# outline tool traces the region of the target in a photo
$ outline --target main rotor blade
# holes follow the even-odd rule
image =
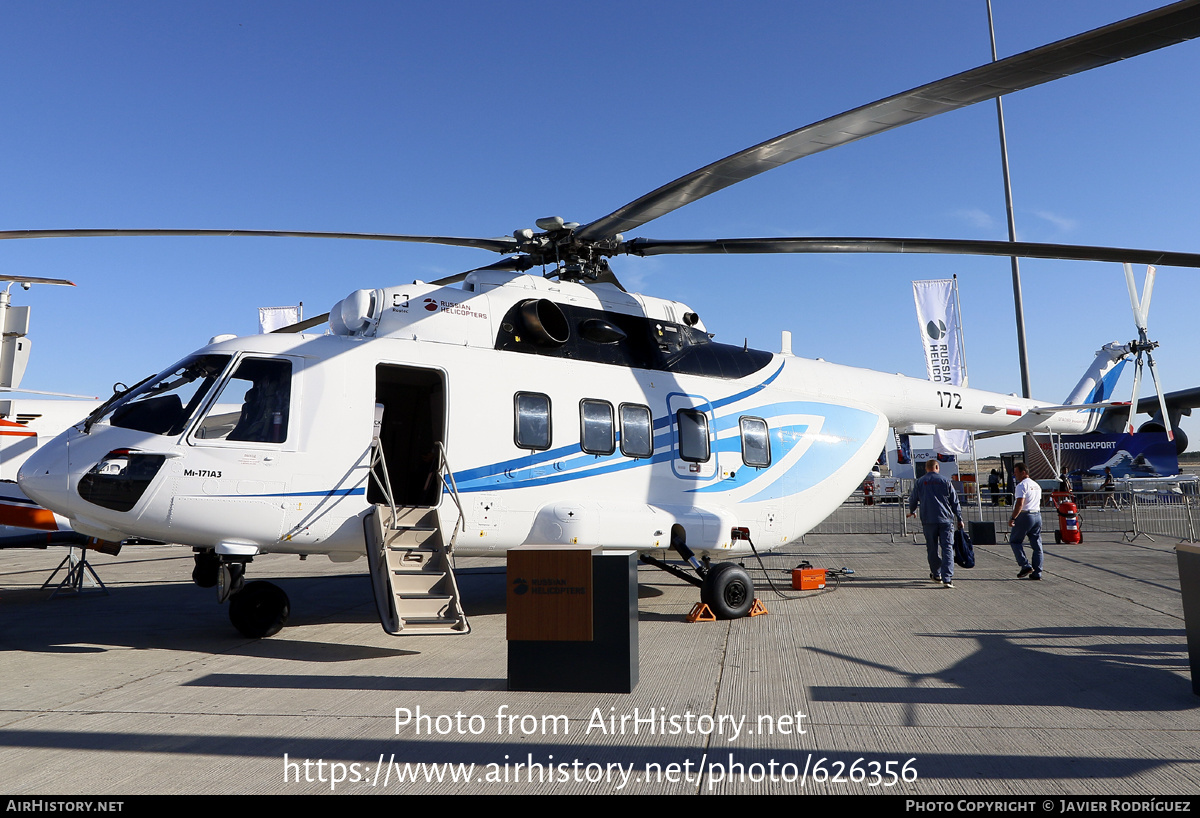
[[[778,253],[911,253],[1013,256],[1017,257],[1112,262],[1128,262],[1200,268],[1200,254],[1152,250],[1002,241],[913,238],[822,237],[779,237],[775,238],[744,238],[701,240],[664,240],[636,238],[624,243],[620,250],[631,255],[646,256],[669,254],[755,254]]]
[[[270,331],[273,333],[299,333],[324,323],[328,320],[330,314],[327,313]]]
[[[1143,314],[1141,304],[1137,295],[1136,286],[1132,264],[1127,261],[1122,264],[1136,329],[1143,334],[1147,331],[1146,323]]]
[[[526,257],[515,257],[501,260],[492,264],[444,277],[428,283],[434,285],[443,286],[463,281],[471,273],[485,271],[522,272],[529,269],[534,263]]]
[[[1144,281],[1143,291],[1140,306],[1142,313],[1142,321],[1148,325],[1148,320],[1149,308],[1156,275],[1156,268],[1152,265],[1147,267],[1146,277]]]
[[[14,230],[0,231],[0,240],[46,238],[181,236],[204,237],[280,237],[303,238],[344,239],[438,244],[486,249],[501,253],[515,252],[517,245],[516,240],[509,237],[487,238],[431,236],[393,234],[301,231],[259,230],[183,229],[62,229],[58,230]]]
[[[632,230],[656,218],[717,191],[791,161],[904,125],[1191,39],[1200,35],[1200,0],[1186,0],[963,72],[837,115],[774,138],[691,172],[580,228],[575,234],[584,239],[600,239]]]

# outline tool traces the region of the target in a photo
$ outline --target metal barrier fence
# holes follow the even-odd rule
[[[1133,494],[1131,506],[1133,519],[1133,537],[1144,535],[1148,536],[1156,534],[1184,541],[1196,541],[1195,510],[1196,498],[1192,495],[1163,492],[1153,493],[1138,493]]]
[[[1200,513],[1200,499],[1191,493],[1117,491],[1113,492],[1076,492],[1072,495],[1077,506],[1081,532],[1086,542],[1088,532],[1119,533],[1131,541],[1139,536],[1161,536],[1195,542]],[[903,493],[883,497],[854,494],[809,533],[814,534],[889,534],[893,538],[921,534],[921,524],[906,517],[910,486]],[[963,519],[990,521],[995,524],[998,539],[1005,538],[1012,510],[1010,495],[1001,495],[994,500],[985,493],[982,505],[963,503]],[[1058,515],[1050,493],[1044,492],[1042,508],[1044,539],[1049,541],[1058,527]]]
[[[1077,506],[1082,532],[1091,531],[1132,535],[1136,530],[1133,517],[1133,510],[1128,493],[1120,492],[1077,492],[1072,495]],[[974,505],[964,508],[964,519],[990,521],[995,523],[998,537],[1007,529],[1012,510],[1012,495],[1001,495],[993,505],[986,496],[981,515]],[[1053,536],[1049,533],[1058,527],[1058,518],[1050,493],[1044,491],[1041,511],[1043,518],[1043,529],[1047,531],[1046,538]]]
[[[906,518],[908,498],[906,494],[883,497],[865,497],[861,495],[853,495],[809,533],[816,534],[884,534],[895,535],[907,536],[909,532]]]

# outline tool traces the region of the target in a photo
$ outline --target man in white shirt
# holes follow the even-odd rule
[[[1014,493],[1015,501],[1009,525],[1012,530],[1010,536],[1010,543],[1020,569],[1018,579],[1027,577],[1032,580],[1042,580],[1043,548],[1041,540],[1042,522],[1040,508],[1042,491],[1039,485],[1029,477],[1023,462],[1019,462],[1014,465],[1014,475],[1018,483]],[[1031,548],[1032,563],[1026,559],[1023,541],[1028,538]]]

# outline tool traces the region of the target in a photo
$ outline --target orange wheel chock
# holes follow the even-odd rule
[[[700,621],[706,622],[711,621],[716,621],[716,618],[707,604],[698,601],[686,618],[686,622],[693,623]]]
[[[760,600],[756,597],[748,614],[751,617],[768,614],[769,612]]]

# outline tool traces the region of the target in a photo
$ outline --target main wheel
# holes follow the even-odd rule
[[[218,574],[220,566],[220,558],[211,550],[205,550],[194,553],[195,564],[192,574],[192,581],[201,588],[210,588],[216,586],[218,579]]]
[[[286,593],[276,585],[265,581],[256,581],[247,584],[229,599],[229,615],[232,623],[240,633],[249,638],[265,638],[278,633],[286,623],[290,612],[290,604]]]
[[[709,606],[715,616],[720,619],[736,619],[746,616],[754,602],[754,586],[749,574],[740,566],[734,563],[719,563],[709,571],[701,590],[702,601]]]

